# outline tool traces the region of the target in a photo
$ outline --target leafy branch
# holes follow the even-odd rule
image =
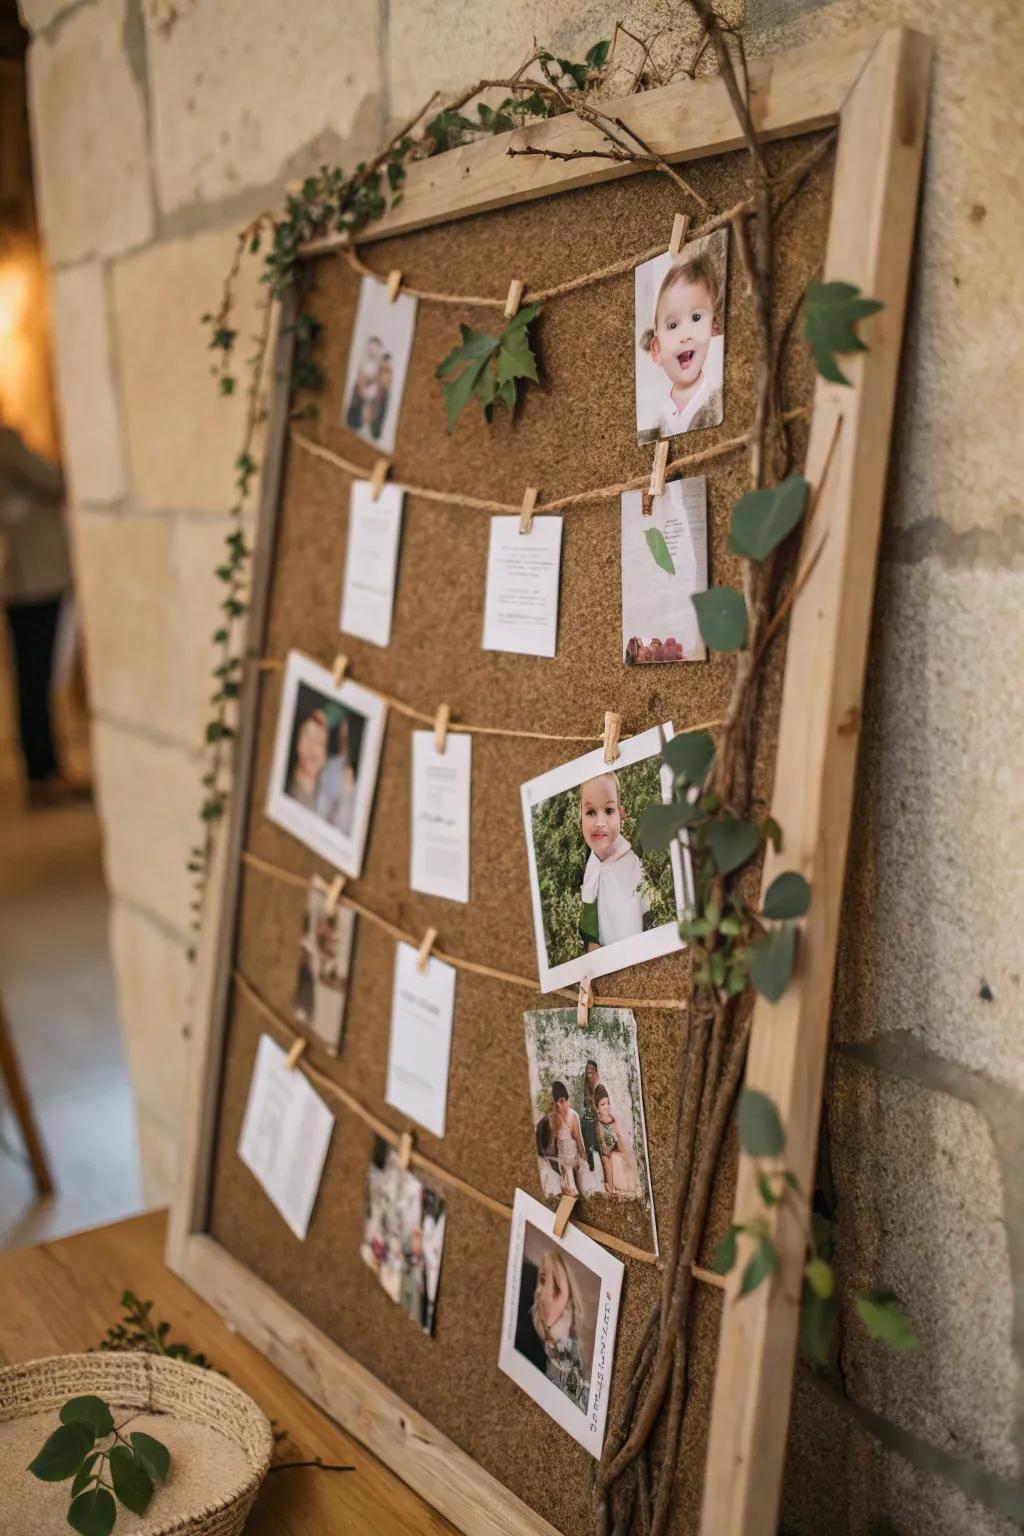
[[[108,1536],[116,1521],[118,1501],[134,1514],[143,1515],[151,1501],[155,1482],[166,1483],[170,1475],[171,1453],[162,1442],[144,1432],[133,1432],[126,1438],[120,1433],[130,1419],[116,1426],[109,1406],[97,1395],[83,1395],[68,1400],[59,1411],[60,1427],[51,1434],[27,1469],[39,1480],[49,1482],[72,1480],[67,1522],[81,1536]]]
[[[456,420],[472,398],[477,399],[488,422],[492,422],[495,409],[501,403],[514,412],[519,384],[522,379],[538,381],[536,362],[530,345],[528,327],[540,312],[541,305],[535,304],[520,308],[499,336],[476,330],[464,324],[460,326],[462,342],[449,353],[436,370],[436,377],[449,379],[444,389],[448,431],[452,432]]]

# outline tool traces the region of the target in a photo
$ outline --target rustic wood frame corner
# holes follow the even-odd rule
[[[863,32],[750,61],[751,113],[759,133],[770,140],[839,125],[824,278],[850,281],[885,307],[861,325],[868,351],[844,359],[850,388],[816,382],[805,476],[817,486],[828,465],[811,531],[817,554],[791,611],[772,813],[786,831],[786,867],[802,869],[815,891],[794,981],[777,1005],[758,1000],[745,1081],[774,1098],[787,1131],[787,1163],[805,1191],[812,1187],[879,534],[926,122],[931,43],[922,33],[897,28]],[[502,1536],[509,1531],[555,1536],[552,1527],[228,1253],[205,1231],[255,729],[257,675],[250,668],[241,701],[235,793],[211,873],[211,905],[197,967],[197,1001],[181,1174],[169,1231],[167,1264],[336,1420],[360,1439],[440,1513],[474,1536]],[[784,1204],[771,1213],[782,1263],[775,1281],[736,1303],[734,1278],[726,1295],[715,1371],[701,1536],[768,1536],[776,1530],[792,1387],[804,1249],[804,1214]],[[572,116],[562,116],[413,165],[401,203],[360,236],[364,242],[632,173],[637,167],[611,162],[506,156],[509,141],[566,149],[594,147],[596,131]],[[633,96],[611,107],[670,163],[742,148],[736,118],[720,77],[711,75]],[[273,394],[263,464],[248,632],[249,653],[261,654],[287,425],[286,385]],[[735,1200],[738,1221],[758,1208],[754,1171],[741,1157]],[[276,342],[275,377],[289,378],[291,345],[286,301]],[[762,880],[771,882],[777,861],[769,853]]]

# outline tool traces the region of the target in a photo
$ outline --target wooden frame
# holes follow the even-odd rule
[[[776,139],[839,124],[825,277],[853,282],[886,306],[861,326],[868,351],[843,360],[851,388],[817,382],[806,475],[821,491],[807,541],[819,552],[793,608],[781,713],[773,813],[786,830],[786,867],[803,869],[815,890],[794,981],[778,1005],[758,1002],[746,1079],[776,1099],[787,1131],[786,1161],[806,1191],[812,1182],[875,569],[926,113],[930,42],[919,34],[898,28],[861,34],[750,62],[751,111],[760,133]],[[551,1536],[552,1527],[346,1354],[206,1234],[213,1141],[255,730],[257,674],[252,669],[243,690],[236,793],[211,875],[212,907],[199,960],[188,1126],[168,1245],[168,1264],[317,1402],[450,1520],[475,1536],[501,1536],[509,1530]],[[702,1536],[765,1536],[776,1529],[794,1359],[805,1232],[797,1215],[783,1207],[772,1215],[783,1260],[778,1281],[736,1304],[731,1290],[723,1312],[705,1485]],[[612,162],[507,157],[509,141],[564,149],[592,146],[596,131],[565,115],[412,166],[401,204],[360,236],[366,241],[631,173],[636,167]],[[722,80],[712,75],[635,96],[611,106],[670,162],[741,148],[742,139]],[[261,655],[287,420],[287,400],[277,389],[267,425],[247,648]],[[758,1208],[751,1167],[742,1159],[735,1202],[738,1221]],[[291,342],[286,303],[273,363],[279,378],[289,375]],[[311,253],[340,243],[319,241]]]

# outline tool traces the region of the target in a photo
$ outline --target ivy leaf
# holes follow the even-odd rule
[[[725,586],[716,586],[703,593],[694,594],[692,598],[702,636],[710,649],[726,652],[741,649],[747,641],[747,614],[743,598],[736,589]]]
[[[676,776],[682,778],[689,784],[702,784],[714,757],[715,748],[714,739],[708,732],[696,731],[676,734],[665,743],[662,749],[662,757]]]
[[[448,148],[451,135],[461,130],[472,130],[475,125],[463,115],[455,111],[444,109],[426,125],[426,133],[433,139],[436,153],[443,152]]]
[[[749,967],[751,981],[759,993],[773,1003],[778,1001],[787,986],[793,971],[796,946],[796,928],[788,925],[773,930],[760,942],[752,947],[749,953]]]
[[[74,1475],[93,1446],[95,1437],[87,1427],[79,1422],[62,1425],[50,1435],[27,1469],[40,1480],[50,1482],[62,1481]]]
[[[896,1350],[915,1351],[921,1347],[921,1342],[908,1319],[899,1308],[898,1299],[893,1292],[882,1290],[870,1290],[857,1298],[857,1311],[870,1337],[881,1341]]]
[[[822,1258],[816,1256],[808,1260],[805,1266],[804,1273],[807,1281],[815,1295],[823,1299],[827,1299],[833,1295],[835,1288],[835,1276],[831,1265]]]
[[[734,507],[731,516],[731,529],[728,547],[731,553],[743,555],[761,562],[792,530],[803,516],[809,489],[808,482],[800,475],[792,475],[775,487],[747,492]]]
[[[591,47],[585,55],[585,62],[590,70],[599,70],[604,68],[608,60],[610,49],[610,40],[602,40]]]
[[[106,1488],[98,1488],[78,1496],[71,1504],[67,1516],[68,1524],[81,1536],[109,1536],[116,1519],[116,1506],[113,1498]]]
[[[741,1297],[750,1293],[772,1274],[779,1264],[779,1254],[770,1238],[763,1236],[758,1240],[758,1246],[743,1272],[739,1293]]]
[[[153,1483],[132,1451],[123,1445],[117,1445],[110,1452],[109,1463],[114,1490],[117,1497],[129,1510],[138,1515],[143,1515],[153,1494]]]
[[[161,1442],[153,1437],[142,1432],[132,1432],[129,1436],[129,1440],[144,1471],[148,1476],[162,1483],[166,1483],[170,1471],[171,1455],[167,1447]]]
[[[714,1272],[723,1275],[728,1274],[735,1264],[737,1255],[737,1236],[742,1229],[740,1225],[732,1224],[725,1232],[716,1247],[711,1267]]]
[[[587,83],[588,69],[587,64],[577,64],[564,59],[558,59],[557,62],[563,74],[570,76],[578,89],[584,89]]]
[[[710,830],[711,851],[718,873],[725,875],[745,864],[758,849],[760,842],[759,832],[752,823],[726,816],[712,824]]]
[[[670,804],[655,803],[647,806],[640,815],[636,840],[643,854],[667,851],[681,829],[692,824],[701,815],[699,807],[683,802],[674,802]]]
[[[838,1308],[838,1298],[834,1293],[826,1298],[819,1295],[806,1283],[802,1293],[799,1333],[800,1348],[811,1361],[823,1366],[828,1364],[835,1319]]]
[[[82,1424],[91,1432],[94,1439],[114,1433],[114,1422],[107,1404],[97,1395],[87,1395],[72,1398],[62,1406],[59,1416],[62,1424]]]
[[[649,550],[657,566],[669,575],[674,575],[676,569],[666,541],[660,529],[656,527],[650,527],[645,532],[645,539]]]
[[[741,1146],[748,1155],[758,1158],[776,1157],[782,1153],[785,1143],[784,1132],[777,1108],[769,1096],[758,1090],[744,1086],[741,1092],[738,1109],[738,1133]]]
[[[786,920],[799,918],[806,914],[810,903],[810,886],[803,876],[795,872],[787,872],[776,877],[766,893],[764,900],[764,916],[776,920]]]
[[[866,346],[852,328],[858,320],[881,310],[884,306],[879,301],[862,297],[858,286],[844,282],[813,283],[809,288],[804,303],[804,337],[812,349],[817,370],[825,379],[838,384],[849,385],[849,381],[839,368],[835,355],[866,350]]]

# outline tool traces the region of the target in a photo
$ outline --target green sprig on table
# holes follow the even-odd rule
[[[27,1470],[43,1482],[59,1482],[72,1479],[67,1523],[81,1536],[109,1536],[117,1518],[117,1501],[140,1517],[146,1511],[154,1491],[154,1482],[166,1483],[171,1469],[171,1453],[160,1440],[141,1432],[131,1432],[126,1439],[121,1432],[128,1420],[117,1426],[107,1403],[97,1395],[81,1395],[67,1401],[60,1410],[60,1426],[50,1435]]]

